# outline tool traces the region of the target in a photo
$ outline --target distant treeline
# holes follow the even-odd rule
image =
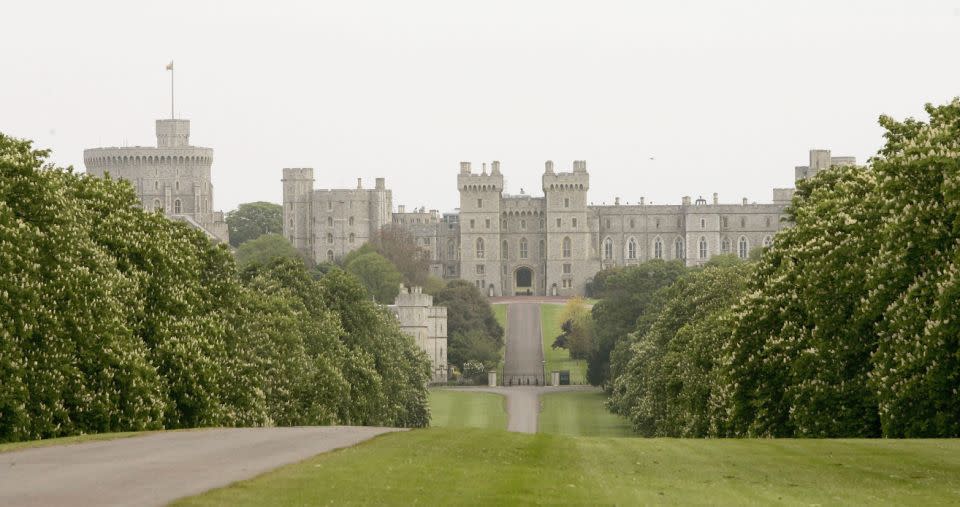
[[[610,388],[610,409],[629,418],[638,432],[648,436],[960,437],[960,99],[943,106],[926,106],[930,121],[881,119],[887,142],[868,167],[836,167],[800,183],[787,214],[792,225],[779,233],[757,261],[746,264],[720,258],[706,267],[692,270],[660,261],[604,273],[594,282],[604,298],[593,308],[594,347],[590,363],[591,380]]]
[[[425,385],[429,377],[429,361],[389,314],[374,303],[355,277],[336,269],[317,279],[298,259],[281,259],[239,270],[226,246],[212,244],[199,232],[157,214],[144,212],[128,182],[88,177],[46,164],[47,152],[33,150],[30,143],[0,134],[0,442],[99,432],[219,426],[342,424],[419,427],[430,424]]]

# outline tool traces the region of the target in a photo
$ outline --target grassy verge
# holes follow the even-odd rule
[[[506,429],[507,423],[507,417],[504,407],[504,398],[500,395],[491,393],[460,391],[441,389],[430,389],[431,425],[435,427],[450,428],[469,428]]]
[[[607,396],[601,391],[567,391],[541,394],[542,409],[539,419],[539,432],[577,436],[604,437],[625,437],[634,436],[629,423],[626,419],[608,411],[604,405]]]
[[[570,378],[571,384],[586,384],[586,361],[571,359],[569,353],[566,349],[553,349],[551,346],[556,337],[561,333],[561,325],[560,316],[563,309],[563,305],[551,304],[540,304],[543,347],[546,364],[546,368],[549,382],[550,371],[570,370]]]
[[[493,304],[492,307],[496,320],[504,330],[504,337],[506,340],[507,332],[507,304]],[[497,381],[498,385],[502,385],[503,377],[505,350],[505,344],[500,350],[500,359],[497,368]]]
[[[957,504],[960,500],[960,440],[704,440],[581,438],[544,434],[531,435],[485,430],[457,429],[430,429],[384,435],[357,446],[329,453],[178,503],[182,505],[297,505],[341,504],[436,505],[463,504],[485,505],[514,504],[644,505],[648,504],[793,505],[914,505]]]
[[[0,453],[15,451],[23,449],[31,448],[74,444],[97,441],[101,441],[145,435],[154,432],[116,432],[114,433],[90,434],[84,435],[18,442],[4,443],[0,444]]]

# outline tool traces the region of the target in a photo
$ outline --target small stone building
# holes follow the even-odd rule
[[[445,382],[447,378],[447,307],[433,306],[433,297],[428,294],[424,294],[421,287],[406,288],[402,284],[394,305],[388,306],[398,318],[401,330],[413,337],[420,348],[427,354],[431,362],[431,382]]]

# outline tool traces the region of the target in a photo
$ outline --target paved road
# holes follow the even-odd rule
[[[507,328],[508,334],[506,342],[504,377],[503,381],[504,385],[543,385],[543,358],[541,330],[540,305],[535,303],[514,303],[507,306]]]
[[[164,505],[175,499],[196,494],[255,476],[279,466],[300,461],[319,453],[353,445],[383,433],[397,430],[390,428],[351,427],[297,427],[281,428],[216,429],[168,432],[107,441],[29,449],[0,454],[0,506]]]

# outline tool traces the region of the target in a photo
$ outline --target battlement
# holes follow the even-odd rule
[[[482,172],[478,174],[471,172],[471,162],[461,162],[461,169],[458,175],[458,188],[462,191],[481,191],[486,192],[488,191],[503,192],[503,177],[500,171],[500,162],[494,161],[491,165],[492,172],[488,175],[487,170],[487,166],[484,162]]]
[[[162,119],[156,121],[156,126],[157,148],[183,147],[189,146],[190,126],[190,121],[183,119]]]
[[[571,172],[554,172],[552,160],[546,163],[546,170],[542,177],[542,185],[544,193],[551,190],[580,190],[584,191],[589,190],[589,174],[586,170],[586,161],[580,160],[573,162],[573,167]]]

